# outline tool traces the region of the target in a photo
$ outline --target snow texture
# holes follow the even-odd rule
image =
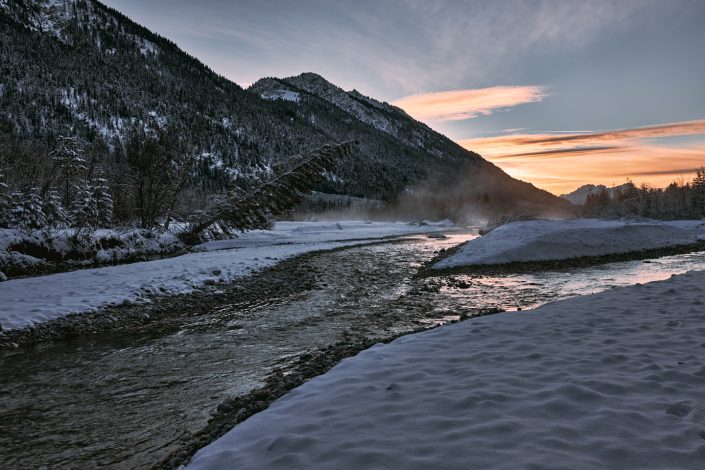
[[[306,383],[236,427],[194,456],[188,470],[232,468],[245,469],[553,469],[701,469],[705,460],[705,346],[703,335],[705,331],[705,272],[692,272],[669,279],[551,303],[532,311],[506,313],[477,318],[398,339],[387,345],[376,345]]]
[[[151,296],[188,293],[214,282],[227,282],[274,264],[279,260],[307,252],[365,243],[360,240],[436,231],[447,227],[445,223],[420,226],[406,223],[321,222],[282,222],[275,225],[274,230],[248,232],[238,239],[208,242],[200,247],[203,251],[172,258],[12,280],[0,283],[0,324],[4,330],[18,329],[74,313],[89,312],[108,305],[126,302],[149,302]]]
[[[595,256],[661,248],[671,246],[692,244],[705,238],[705,221],[638,221],[583,219],[569,220],[540,220],[515,222],[497,227],[484,236],[470,241],[454,254],[433,266],[437,269],[475,265],[488,265],[518,262],[566,259],[589,256]]]
[[[276,90],[272,92],[262,93],[261,96],[264,99],[272,100],[281,99],[286,101],[299,102],[300,98],[300,94],[295,92],[287,90],[282,89]]]
[[[76,234],[73,229],[52,229],[48,231],[27,231],[20,229],[8,229],[0,228],[0,271],[6,266],[25,267],[43,265],[47,260],[18,252],[13,250],[13,245],[30,244],[52,252],[64,259],[66,264],[82,265],[98,262],[106,263],[117,262],[137,256],[148,256],[172,253],[184,247],[182,242],[178,238],[175,233],[167,232],[152,232],[148,230],[136,229],[119,230],[115,229],[98,229],[86,235],[91,243],[86,242],[86,250],[90,250],[90,246],[111,245],[113,241],[116,246],[97,249],[92,259],[80,260],[66,259],[70,252],[75,249],[70,239]]]

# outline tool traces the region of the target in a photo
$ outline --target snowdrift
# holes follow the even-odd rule
[[[493,265],[517,262],[556,260],[624,253],[682,245],[689,245],[705,239],[705,221],[641,221],[578,219],[549,221],[543,220],[514,222],[497,227],[484,236],[469,241],[454,254],[434,265],[434,269],[439,269],[478,265]]]

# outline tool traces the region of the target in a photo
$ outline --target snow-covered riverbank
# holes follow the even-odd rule
[[[276,224],[272,231],[251,231],[236,239],[209,242],[200,246],[201,251],[172,258],[12,280],[0,283],[0,324],[5,330],[18,329],[71,314],[89,312],[111,304],[126,302],[148,302],[151,296],[188,293],[204,286],[227,282],[274,264],[280,260],[308,252],[330,249],[373,241],[380,238],[438,231],[449,228],[447,223],[428,224],[424,225],[388,222],[348,222],[285,222]]]
[[[705,272],[700,271],[655,282],[552,303],[535,310],[482,317],[398,339],[389,345],[378,345],[344,361],[325,374],[306,383],[196,454],[188,469],[245,468],[385,468],[414,469],[437,468],[662,468],[700,469],[705,458],[705,409],[701,400],[705,390]]]
[[[682,245],[690,245],[705,239],[705,221],[638,221],[583,219],[571,219],[567,220],[540,220],[515,222],[500,226],[481,237],[470,241],[452,255],[433,266],[436,270],[463,266],[494,265],[518,262],[557,260],[625,253]]]

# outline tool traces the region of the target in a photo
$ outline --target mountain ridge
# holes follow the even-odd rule
[[[575,205],[584,205],[589,195],[597,195],[603,191],[607,191],[611,197],[614,197],[615,193],[623,190],[629,187],[629,182],[621,185],[610,187],[600,184],[596,185],[592,184],[586,184],[569,193],[561,194],[560,197],[569,201]]]
[[[1,0],[0,5],[0,35],[3,41],[0,87],[0,117],[5,121],[3,139],[18,138],[36,143],[37,151],[48,153],[57,135],[73,133],[84,139],[106,165],[124,153],[125,139],[135,129],[152,133],[168,127],[189,138],[199,165],[192,192],[193,206],[205,204],[208,197],[267,173],[275,160],[335,142],[360,140],[360,148],[316,189],[324,192],[392,201],[437,182],[444,186],[464,184],[467,201],[486,211],[511,211],[514,204],[528,211],[566,210],[558,198],[528,184],[512,178],[495,166],[407,115],[403,110],[353,91],[346,92],[313,72],[283,79],[271,78],[260,80],[246,90],[216,73],[169,40],[146,29],[115,10],[94,0]],[[296,93],[287,100],[261,96],[279,85]]]

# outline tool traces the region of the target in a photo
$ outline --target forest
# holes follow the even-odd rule
[[[637,187],[631,180],[611,193],[605,189],[599,192],[588,195],[583,208],[583,215],[587,217],[616,218],[633,216],[664,220],[691,219],[700,219],[705,217],[705,168],[701,168],[691,181],[674,181],[665,188],[656,188],[645,183]]]

